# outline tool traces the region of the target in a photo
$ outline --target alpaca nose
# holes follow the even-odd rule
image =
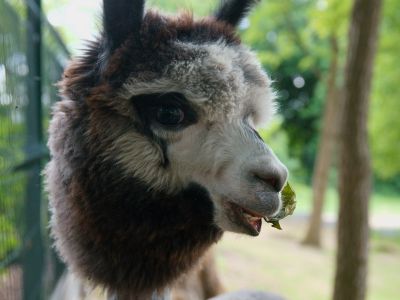
[[[250,171],[253,176],[257,180],[262,182],[265,184],[274,191],[276,192],[280,192],[286,182],[288,176],[288,172],[286,168],[283,165],[278,167],[265,169],[261,168]]]

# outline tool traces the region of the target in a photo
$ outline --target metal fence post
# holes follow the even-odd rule
[[[41,228],[41,195],[42,191],[41,186],[41,160],[37,159],[32,164],[28,171],[28,180],[26,188],[25,217],[25,221],[23,267],[23,300],[43,300],[43,290],[44,258],[44,250],[42,233]],[[41,26],[41,0],[26,0],[27,14],[27,47],[26,49],[29,72],[27,79],[28,95],[28,103],[26,120],[27,122],[27,136],[26,155],[28,158],[33,156],[40,150],[43,143],[42,106],[41,99],[42,91],[41,56],[42,35]]]

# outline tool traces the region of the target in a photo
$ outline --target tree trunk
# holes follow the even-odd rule
[[[333,150],[337,140],[338,122],[337,122],[341,104],[341,99],[336,82],[338,63],[338,45],[336,36],[332,36],[330,40],[331,48],[331,59],[327,81],[327,92],[323,120],[323,124],[316,162],[314,168],[312,184],[313,190],[313,206],[307,233],[303,242],[304,244],[313,246],[320,247],[321,243],[320,235],[322,215],[324,200],[328,179],[329,171],[332,161]]]
[[[344,104],[343,117],[341,127],[341,141],[339,173],[339,184],[340,206],[338,225],[338,237],[337,264],[333,300],[358,300],[365,299],[366,295],[367,262],[368,258],[368,237],[369,233],[368,220],[368,205],[371,183],[370,163],[367,136],[367,122],[369,98],[374,56],[375,55],[381,0],[355,0],[349,33],[348,53],[345,74]]]

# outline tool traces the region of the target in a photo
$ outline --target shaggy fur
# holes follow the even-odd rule
[[[97,283],[110,287],[121,294],[146,295],[158,288],[164,287],[174,278],[188,270],[210,245],[220,239],[222,232],[213,223],[212,203],[207,192],[201,187],[192,183],[179,193],[169,194],[161,192],[149,193],[148,186],[144,185],[139,178],[121,176],[122,171],[116,163],[104,161],[101,155],[102,147],[95,132],[88,133],[88,118],[83,107],[75,108],[76,103],[63,101],[58,104],[51,126],[49,145],[52,151],[53,157],[46,170],[51,202],[52,217],[51,228],[61,255],[75,271]],[[95,130],[95,126],[104,127],[100,120],[94,120],[91,129]]]
[[[196,22],[189,13],[175,17],[166,17],[151,11],[143,12],[143,1],[104,0],[104,28],[102,36],[90,45],[83,56],[72,61],[59,85],[63,100],[55,105],[49,131],[50,135],[48,144],[52,158],[46,169],[47,187],[50,197],[51,231],[61,256],[75,273],[125,299],[144,299],[156,291],[160,292],[195,265],[208,248],[220,239],[224,229],[254,235],[258,234],[233,208],[232,202],[263,215],[273,215],[279,208],[279,192],[287,176],[287,171],[263,142],[253,127],[268,118],[273,108],[273,96],[268,78],[251,52],[241,44],[232,26],[246,13],[252,1],[247,1],[243,7],[228,2],[222,6],[217,18],[207,18]],[[153,108],[166,103],[178,105],[185,114],[185,121],[176,128],[166,128],[154,121]]]

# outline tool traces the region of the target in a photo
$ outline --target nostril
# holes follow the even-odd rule
[[[284,182],[283,181],[280,177],[279,175],[268,172],[268,173],[256,171],[257,172],[253,172],[255,178],[263,182],[273,189],[274,191],[279,192],[283,187]]]

